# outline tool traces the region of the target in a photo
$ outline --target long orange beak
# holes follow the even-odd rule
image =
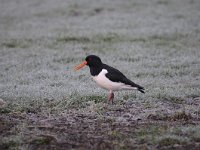
[[[82,62],[80,65],[79,65],[75,67],[75,69],[76,71],[82,68],[86,65],[87,65],[87,61]]]

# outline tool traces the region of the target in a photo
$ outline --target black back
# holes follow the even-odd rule
[[[131,85],[133,87],[137,87],[139,89],[144,90],[144,88],[137,84],[136,84],[130,80],[118,70],[112,67],[105,64],[103,64],[103,68],[107,70],[108,72],[105,76],[110,80],[114,82],[119,82],[123,83],[127,85]]]

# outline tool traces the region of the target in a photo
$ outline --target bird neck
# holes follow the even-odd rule
[[[92,76],[96,76],[102,71],[103,67],[101,66],[97,66],[93,67],[90,67],[90,72]]]

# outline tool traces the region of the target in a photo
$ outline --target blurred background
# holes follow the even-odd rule
[[[26,97],[33,98],[62,98],[69,94],[75,90],[85,93],[90,93],[99,92],[99,90],[91,80],[88,68],[75,73],[73,67],[78,64],[89,54],[99,55],[104,62],[119,69],[134,81],[140,83],[152,91],[167,88],[167,93],[171,92],[170,95],[182,96],[199,94],[195,87],[199,87],[199,71],[200,21],[200,2],[197,0],[151,0],[147,1],[143,0],[127,0],[123,1],[119,0],[113,1],[103,0],[99,1],[89,0],[60,0],[56,1],[52,0],[33,1],[29,0],[19,0],[11,1],[1,0],[0,11],[0,72],[0,97],[7,99],[16,99]],[[177,90],[174,94],[175,89]]]

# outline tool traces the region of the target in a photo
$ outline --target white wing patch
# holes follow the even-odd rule
[[[98,74],[100,75],[94,76],[93,75],[93,80],[96,81],[97,84],[101,87],[105,89],[115,91],[124,89],[127,90],[133,90],[137,89],[136,87],[132,87],[129,85],[127,85],[123,83],[118,82],[114,82],[108,79],[105,75],[106,74],[109,72],[105,69],[101,69],[103,70]]]
[[[101,73],[105,75],[106,74],[109,72],[105,69],[102,69]]]

